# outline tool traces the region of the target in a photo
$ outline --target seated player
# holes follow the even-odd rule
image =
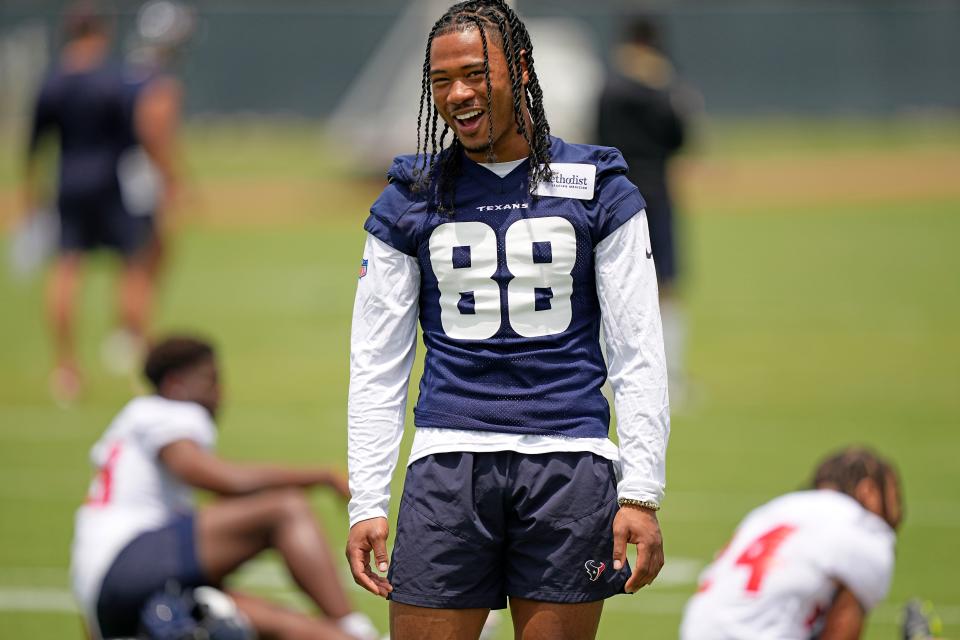
[[[680,632],[682,640],[754,640],[758,638],[848,640],[860,638],[868,612],[887,595],[894,565],[895,532],[903,514],[898,477],[893,465],[869,450],[855,447],[839,451],[822,462],[815,472],[812,490],[791,493],[775,499],[749,513],[736,530],[733,538],[701,576],[699,590],[687,604]]]
[[[326,616],[320,617],[294,612],[253,596],[230,592],[237,605],[261,638],[294,639],[371,640],[379,636],[367,617],[352,610],[324,538],[306,500],[305,489],[323,485],[348,498],[346,478],[329,468],[298,468],[229,462],[212,453],[217,434],[214,420],[221,398],[217,364],[212,346],[191,337],[172,337],[159,342],[148,354],[144,371],[156,394],[130,400],[91,450],[91,458],[98,471],[85,503],[77,512],[71,567],[73,588],[94,639],[135,636],[141,609],[148,598],[174,581],[185,588],[201,585],[218,586],[241,565],[268,548],[276,549],[297,585]],[[194,508],[194,488],[210,491],[221,497],[199,510]]]

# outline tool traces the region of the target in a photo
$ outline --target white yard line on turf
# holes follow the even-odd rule
[[[22,588],[0,587],[0,611],[58,613],[77,613],[77,608],[69,590],[54,588]],[[604,610],[619,613],[639,613],[647,615],[675,615],[681,612],[688,598],[686,594],[659,593],[653,590],[642,591],[632,596],[623,596],[611,598],[606,601]],[[881,606],[870,616],[877,621],[890,624],[899,624],[902,608],[900,604],[887,603]],[[936,613],[944,624],[953,625],[960,624],[960,605],[935,605]],[[295,593],[290,591],[291,601],[295,601]]]
[[[49,588],[20,588],[0,587],[0,611],[58,612],[67,613],[77,612],[77,607],[70,591],[65,589]]]

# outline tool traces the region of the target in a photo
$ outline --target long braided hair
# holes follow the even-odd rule
[[[450,128],[441,118],[432,97],[430,66],[432,43],[436,37],[457,31],[477,29],[481,37],[487,95],[488,132],[487,161],[494,162],[494,125],[491,110],[492,91],[489,60],[490,33],[495,34],[494,45],[499,41],[505,57],[513,96],[515,130],[524,137],[530,149],[528,174],[531,194],[539,183],[550,179],[550,130],[543,106],[543,96],[534,65],[533,46],[526,27],[511,7],[502,0],[468,0],[454,5],[433,25],[428,37],[422,71],[422,81],[417,123],[417,158],[415,164],[415,189],[427,193],[432,205],[443,214],[452,216],[455,208],[455,183],[462,170],[463,145],[454,134],[449,147],[443,147]],[[523,70],[520,63],[522,50],[527,65],[528,83],[523,85]],[[528,106],[524,110],[524,95]],[[530,127],[527,122],[527,112],[530,119]]]
[[[853,497],[857,486],[863,479],[871,479],[880,490],[883,503],[883,517],[889,521],[890,514],[887,513],[887,482],[892,479],[895,485],[900,484],[894,465],[869,449],[860,447],[851,447],[835,453],[824,459],[816,469],[812,483],[813,488],[832,488]],[[900,508],[902,513],[902,496],[899,496]]]

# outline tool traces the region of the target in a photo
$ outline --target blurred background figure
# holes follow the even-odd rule
[[[27,155],[23,199],[27,213],[39,211],[37,152],[45,135],[56,134],[59,145],[59,174],[57,204],[60,219],[59,252],[47,290],[47,315],[54,336],[55,366],[49,383],[56,400],[67,403],[77,398],[81,389],[81,375],[76,353],[75,336],[76,301],[84,255],[104,245],[120,255],[124,261],[119,287],[120,324],[133,334],[143,337],[150,294],[142,252],[150,233],[148,219],[131,217],[122,200],[117,175],[117,162],[130,134],[121,71],[108,60],[113,36],[113,20],[91,2],[78,2],[67,9],[63,21],[64,45],[58,62],[45,80],[36,99]]]
[[[152,231],[144,249],[143,260],[153,293],[158,289],[169,254],[170,218],[180,199],[183,172],[178,137],[184,94],[183,86],[176,73],[178,63],[195,30],[196,22],[194,11],[185,5],[167,0],[156,0],[144,4],[137,13],[133,30],[128,39],[128,52],[124,71],[131,121],[129,144],[119,159],[117,173],[124,203],[131,215],[152,218]],[[104,340],[101,353],[106,369],[118,374],[131,373],[142,354],[142,336],[122,325]]]
[[[153,212],[157,209],[124,178],[130,172],[130,150],[140,142],[164,178],[164,190],[172,195],[176,184],[169,141],[177,107],[171,98],[157,98],[146,83],[140,90],[125,79],[122,68],[110,59],[115,20],[94,2],[82,1],[68,7],[63,18],[64,45],[59,59],[44,81],[35,102],[27,152],[22,204],[29,215],[40,210],[38,151],[45,136],[55,134],[59,147],[59,174],[56,205],[59,212],[59,249],[47,290],[47,317],[53,335],[55,362],[49,385],[56,400],[65,404],[74,401],[82,391],[82,375],[76,347],[76,314],[82,267],[88,254],[103,247],[120,256],[122,263],[118,286],[118,333],[108,340],[109,366],[116,371],[130,371],[143,354],[153,302],[156,255]]]
[[[737,528],[733,538],[701,576],[698,592],[687,605],[680,633],[684,640],[779,638],[838,638],[853,640],[861,636],[868,613],[887,596],[893,576],[896,531],[902,521],[903,505],[899,477],[892,464],[869,450],[854,446],[830,455],[816,468],[810,490],[783,495],[749,513]]]
[[[669,370],[671,399],[675,405],[681,403],[685,394],[684,371],[686,323],[677,295],[678,247],[668,163],[684,144],[690,118],[700,102],[699,96],[679,81],[675,69],[666,54],[660,29],[652,17],[634,17],[625,28],[622,42],[613,53],[613,68],[599,97],[596,136],[598,144],[620,148],[629,166],[629,177],[639,188],[646,202],[646,210],[660,293],[665,347]]]

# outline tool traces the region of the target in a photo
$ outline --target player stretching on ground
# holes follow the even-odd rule
[[[662,497],[669,413],[656,280],[642,198],[625,176],[626,165],[616,149],[570,144],[549,135],[528,30],[504,1],[490,0],[456,4],[437,21],[429,35],[423,71],[418,155],[398,157],[389,172],[390,184],[372,208],[353,317],[349,416],[350,528],[347,553],[355,579],[369,591],[389,598],[393,640],[476,639],[489,611],[510,605],[517,637],[585,640],[596,635],[604,598],[650,584],[663,564],[661,535],[655,512]],[[427,350],[415,417],[417,427],[402,497],[392,563],[387,562],[389,484],[399,453],[418,316]],[[607,438],[610,410],[600,390],[609,372],[598,342],[602,322],[618,416],[619,449]],[[626,563],[627,543],[637,544],[637,565],[632,571]],[[385,578],[370,569],[370,552],[379,571],[390,570]]]
[[[686,607],[681,633],[683,640],[752,640],[758,638],[853,640],[860,637],[867,613],[887,595],[894,565],[895,531],[901,520],[901,498],[897,475],[891,464],[868,450],[852,447],[827,458],[816,470],[812,490],[786,494],[751,512],[738,527],[733,538],[702,575],[699,590]]]
[[[218,371],[212,347],[192,338],[170,338],[151,349],[144,370],[157,395],[135,398],[123,409],[90,452],[98,471],[85,504],[77,513],[71,571],[74,590],[94,638],[134,637],[145,600],[174,580],[184,587],[219,584],[232,572],[265,549],[276,548],[298,586],[325,613],[325,619],[294,612],[254,597],[233,593],[238,606],[262,638],[294,639],[371,640],[378,636],[366,616],[353,612],[338,578],[336,568],[303,492],[311,486],[327,486],[347,498],[345,480],[338,472],[325,468],[300,469],[228,462],[211,453],[216,439],[215,417],[220,401]],[[194,487],[214,492],[222,497],[197,511],[193,507]]]

